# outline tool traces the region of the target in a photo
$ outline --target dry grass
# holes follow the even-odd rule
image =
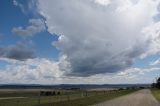
[[[152,93],[159,102],[160,102],[160,89],[151,89]]]

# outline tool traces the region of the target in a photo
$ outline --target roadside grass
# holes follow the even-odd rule
[[[80,97],[80,92],[75,91],[71,91],[57,90],[61,92],[61,95],[51,96],[39,96],[39,92],[42,91],[57,91],[53,89],[45,90],[38,89],[36,90],[15,90],[11,91],[13,90],[0,91],[0,106],[31,106],[36,105],[41,103],[45,104],[43,103],[48,103],[62,101],[68,100],[68,96],[66,95],[70,95],[71,100],[72,99],[76,99]],[[6,97],[11,98],[13,97],[13,99],[2,99],[4,98],[8,98]],[[23,98],[15,98],[17,97],[25,97]]]
[[[160,102],[160,89],[158,89],[154,88],[156,89],[151,89],[152,93],[156,99]]]
[[[121,91],[108,93],[97,95],[92,96],[88,97],[80,98],[72,100],[58,102],[46,104],[36,105],[39,106],[88,106],[92,105],[105,101],[113,99],[117,97],[118,97],[132,93],[138,90],[123,90]]]
[[[0,106],[54,106],[85,106],[94,104],[108,100],[121,96],[131,93],[138,90],[127,90],[109,91],[80,91],[82,90],[71,91],[57,90],[61,92],[61,95],[51,96],[42,96],[40,97],[38,96],[40,91],[42,90],[38,89],[36,90],[13,90],[15,91],[5,90],[3,91],[2,89],[0,92]],[[5,97],[3,98],[12,97],[26,97],[24,98],[4,99],[1,98]],[[53,91],[52,88],[51,91]],[[46,91],[48,91],[47,89]]]

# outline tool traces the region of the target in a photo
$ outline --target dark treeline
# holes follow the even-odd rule
[[[155,88],[156,88],[160,89],[160,76],[156,81],[156,83],[152,83],[152,87]]]
[[[42,96],[51,96],[60,95],[61,94],[60,91],[55,92],[57,91],[41,91],[40,94]]]

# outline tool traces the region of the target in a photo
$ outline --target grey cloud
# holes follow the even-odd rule
[[[148,41],[149,37],[147,37],[143,34],[141,32],[144,27],[148,26],[153,19],[152,15],[153,11],[152,1],[145,2],[145,0],[142,0],[135,2],[128,0],[128,2],[124,2],[123,0],[115,0],[108,5],[109,6],[105,6],[97,5],[94,1],[96,0],[49,0],[46,2],[43,0],[39,0],[39,4],[38,8],[40,13],[46,18],[46,24],[50,33],[56,33],[59,37],[58,41],[53,43],[60,51],[62,56],[66,55],[66,61],[69,63],[68,66],[63,66],[62,63],[60,68],[65,71],[68,75],[79,76],[89,76],[97,74],[110,73],[115,73],[126,69],[132,66],[134,59],[139,57],[144,54],[148,51],[150,44]],[[128,7],[134,5],[137,5],[131,8]],[[135,11],[132,11],[134,7]],[[127,5],[131,3],[132,5]]]
[[[156,22],[160,21],[160,13],[158,14],[157,14],[153,17],[155,22]]]
[[[81,55],[77,55],[78,58],[74,57],[74,53],[71,53],[71,52],[67,55],[69,60],[68,60],[71,64],[71,70],[72,72],[67,75],[86,76],[88,76],[96,74],[107,73],[115,73],[119,71],[122,71],[132,66],[133,60],[137,57],[144,53],[147,48],[147,45],[142,47],[146,47],[145,49],[140,47],[135,47],[131,49],[120,52],[118,54],[114,55],[108,53],[104,54],[106,53],[104,51],[99,53],[93,53],[97,50],[99,49],[95,48],[95,51],[91,52],[88,52],[91,54],[86,53],[85,50],[80,52],[79,50],[79,53]],[[72,51],[71,48],[70,50]],[[87,54],[89,55],[86,55]]]
[[[20,27],[16,27],[12,29],[12,32],[17,35],[22,36],[33,36],[34,34],[39,33],[45,30],[46,28],[45,29],[45,24],[43,20],[41,19],[30,19],[29,22],[30,25],[25,28]]]
[[[160,2],[157,6],[157,13],[153,18],[155,22],[156,22],[160,21]]]
[[[23,42],[19,43],[15,44],[17,45],[2,46],[0,46],[0,57],[2,58],[6,58],[18,60],[22,61],[27,59],[31,59],[37,57],[35,56],[35,52],[31,47],[30,49],[26,43],[21,43]]]

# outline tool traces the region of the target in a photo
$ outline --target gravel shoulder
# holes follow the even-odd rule
[[[148,89],[143,89],[145,90],[141,90],[131,94],[124,96],[108,101],[94,105],[92,106],[160,106],[159,102],[155,99],[151,93],[152,92]]]

